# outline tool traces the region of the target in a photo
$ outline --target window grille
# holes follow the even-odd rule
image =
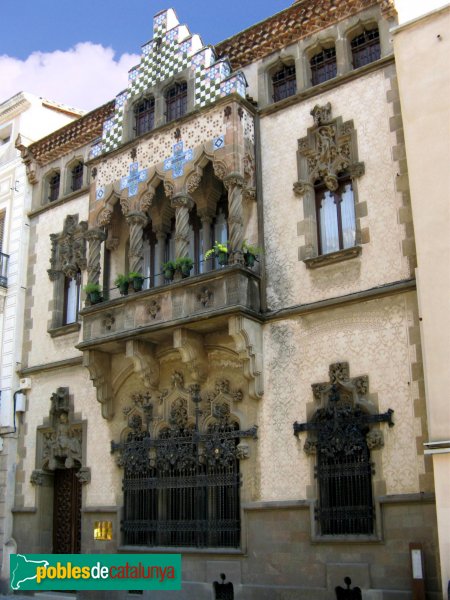
[[[79,162],[71,169],[71,190],[76,191],[82,188],[83,182],[83,163]]]
[[[321,52],[313,56],[310,61],[312,80],[312,86],[316,85],[336,77],[337,72],[336,55],[336,51],[334,47],[323,49]]]
[[[57,200],[59,196],[60,178],[60,173],[55,173],[49,178],[48,182],[49,190],[49,194],[48,198],[50,202]]]
[[[155,102],[154,98],[146,98],[136,106],[135,111],[135,125],[136,135],[139,136],[150,131],[154,128],[155,106]]]
[[[273,91],[273,98],[274,102],[277,102],[295,94],[296,92],[296,78],[295,65],[285,66],[280,70],[272,76]]]
[[[166,115],[168,122],[181,117],[187,113],[187,82],[183,82],[181,83],[177,83],[167,91],[166,95],[167,111]]]
[[[142,418],[134,413],[129,424],[132,430],[122,444],[112,444],[112,451],[121,450],[119,465],[124,466],[124,516],[122,527],[125,544],[141,546],[206,547],[238,547],[240,543],[240,504],[239,439],[243,437],[256,437],[256,428],[240,432],[237,423],[228,421],[227,410],[204,432],[200,432],[196,426],[187,424],[185,404],[181,398],[172,413],[171,426],[163,430],[157,439],[152,439],[148,431],[142,424]]]
[[[379,34],[378,28],[364,31],[359,35],[354,38],[351,42],[351,46],[353,61],[353,66],[355,69],[370,63],[380,58],[381,54]]]

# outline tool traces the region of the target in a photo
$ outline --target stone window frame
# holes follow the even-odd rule
[[[304,244],[299,247],[298,260],[304,262],[307,268],[313,269],[358,257],[361,253],[363,244],[370,241],[369,230],[361,228],[361,218],[367,216],[367,203],[360,201],[358,191],[358,178],[365,173],[365,165],[358,160],[357,134],[352,120],[344,122],[340,116],[332,118],[331,113],[331,103],[322,106],[316,105],[310,114],[314,117],[314,125],[308,128],[306,136],[298,140],[297,160],[298,164],[298,181],[294,183],[294,194],[301,198],[303,209],[303,220],[298,223],[297,230],[299,236],[304,236]],[[325,182],[330,190],[336,184],[341,174],[346,175],[352,184],[355,213],[355,246],[327,254],[319,254],[318,235],[318,218],[316,200],[317,168],[320,168],[322,173],[320,183]],[[333,162],[320,164],[324,159],[320,152],[318,138],[318,132],[321,127],[334,127],[335,135],[334,141],[338,150],[337,155]],[[315,165],[315,170],[311,171],[311,165]]]
[[[165,107],[165,117],[166,123],[170,123],[184,117],[188,112],[188,82],[184,79],[174,81],[171,85],[166,86],[164,93]],[[177,87],[181,87],[185,84],[186,86],[185,94],[186,102],[186,109],[182,114],[176,115],[172,118],[169,118],[169,99],[168,97],[170,92]],[[175,98],[176,102],[185,97],[183,91],[180,91],[179,90]]]
[[[123,143],[129,142],[136,138],[134,107],[146,98],[153,97],[155,101],[154,126],[152,130],[142,134],[142,137],[150,135],[158,128],[168,124],[165,115],[166,112],[165,97],[166,90],[175,84],[184,81],[187,83],[187,110],[183,118],[195,109],[195,73],[189,68],[187,68],[163,81],[157,83],[153,86],[130,98],[126,102],[124,108],[123,135]]]
[[[339,67],[339,50],[336,38],[334,34],[325,34],[327,35],[322,36],[314,41],[314,42],[305,48],[304,55],[304,60],[306,75],[306,84],[308,88],[315,88],[321,85],[326,84],[336,78],[341,74]],[[317,84],[313,84],[312,79],[313,74],[311,67],[311,62],[312,58],[324,50],[332,48],[334,47],[336,54],[336,74],[335,76]]]
[[[311,540],[316,543],[369,542],[378,543],[383,540],[382,502],[386,495],[386,481],[383,468],[382,451],[384,444],[385,433],[396,423],[392,419],[394,412],[389,409],[381,418],[374,417],[372,426],[366,439],[371,438],[368,447],[373,470],[371,479],[373,508],[374,513],[372,534],[322,534],[316,518],[316,510],[319,500],[318,480],[315,475],[318,460],[310,461],[311,484],[307,488],[307,495],[309,503],[310,515]],[[310,458],[316,458],[317,450],[314,431],[310,434],[308,424],[313,422],[318,410],[326,405],[326,396],[330,389],[330,384],[338,384],[342,390],[351,393],[353,406],[359,408],[367,415],[375,415],[379,409],[379,400],[377,392],[369,392],[370,382],[369,375],[362,375],[355,377],[350,377],[350,363],[346,362],[329,364],[330,381],[311,385],[313,397],[306,405],[306,428],[296,422],[294,426],[294,434],[301,441],[303,452]],[[385,429],[384,423],[389,423],[389,429]],[[331,374],[334,368],[335,378]]]
[[[133,116],[134,124],[133,131],[134,129],[134,134],[136,138],[146,134],[153,130],[155,128],[156,114],[156,100],[154,95],[150,93],[145,94],[133,103]],[[153,126],[145,131],[138,132],[137,119],[137,112],[138,108],[142,103],[147,102],[151,102],[153,99]]]
[[[53,283],[53,294],[49,304],[51,316],[46,329],[52,338],[78,331],[81,327],[78,315],[76,322],[65,324],[66,292],[67,278],[74,278],[80,271],[80,298],[82,283],[82,271],[87,268],[86,249],[86,241],[85,234],[87,230],[87,221],[79,221],[77,215],[67,215],[65,219],[62,232],[50,235],[51,246],[50,267],[47,271],[50,279]]]
[[[83,155],[77,155],[70,160],[64,167],[65,177],[64,188],[64,192],[62,196],[60,194],[60,198],[80,191],[86,188],[88,184],[88,170],[85,163]],[[81,187],[74,190],[72,188],[72,182],[73,170],[78,164],[82,164],[83,168],[83,174],[82,183]]]
[[[298,85],[297,74],[298,70],[295,57],[292,55],[287,55],[278,58],[276,62],[271,65],[267,70],[267,80],[268,102],[272,104],[283,100],[289,97],[296,95],[298,91]],[[294,93],[289,96],[285,98],[279,100],[275,100],[274,95],[273,77],[282,69],[288,67],[294,67],[295,71],[295,75],[296,89]]]
[[[58,201],[62,196],[62,184],[61,169],[56,167],[52,167],[45,175],[43,185],[43,204],[51,204]],[[51,185],[51,179],[57,175],[59,175],[59,188],[57,197],[50,199]]]
[[[379,22],[374,18],[369,17],[360,21],[356,24],[346,30],[344,35],[347,42],[346,47],[346,61],[350,70],[356,70],[379,60],[382,56],[382,40]],[[353,63],[353,53],[351,45],[352,41],[359,35],[366,31],[372,30],[377,28],[379,36],[380,57],[373,61],[367,63],[356,68]]]

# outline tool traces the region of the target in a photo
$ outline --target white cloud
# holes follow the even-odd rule
[[[80,109],[90,110],[112,99],[127,86],[128,70],[139,62],[139,55],[125,54],[115,61],[113,49],[89,42],[83,42],[66,51],[55,51],[50,53],[34,52],[26,59],[22,60],[5,55],[0,56],[0,102],[4,101],[20,91],[30,92],[36,95]]]

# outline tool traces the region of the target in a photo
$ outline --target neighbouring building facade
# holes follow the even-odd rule
[[[1,566],[0,586],[7,585],[9,574],[8,554],[11,550],[12,521],[11,510],[14,504],[14,489],[17,442],[17,431],[15,393],[20,390],[18,371],[21,367],[24,306],[29,225],[27,215],[31,207],[31,186],[27,179],[20,151],[15,147],[15,141],[20,134],[22,144],[29,144],[51,131],[80,116],[80,112],[27,93],[21,92],[0,104],[0,562]],[[6,561],[2,560],[6,552]]]
[[[423,450],[429,439],[415,276],[417,261],[402,118],[390,29],[396,25],[396,12],[388,0],[312,0],[294,3],[280,13],[212,48],[178,22],[173,9],[154,16],[152,40],[143,46],[140,64],[130,71],[128,86],[116,99],[28,147],[22,153],[33,189],[22,374],[31,380],[18,451],[13,538],[20,552],[183,552],[183,591],[151,593],[151,598],[329,599],[348,576],[368,599],[410,599],[413,579],[423,575],[428,599],[442,598],[432,460]]]

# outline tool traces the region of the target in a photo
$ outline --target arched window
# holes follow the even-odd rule
[[[336,190],[331,191],[322,183],[316,187],[316,203],[319,249],[319,254],[326,254],[355,246],[356,240],[356,228],[355,209],[352,183],[349,178],[343,177]]]
[[[181,117],[187,113],[187,82],[180,82],[182,83],[177,83],[168,89],[166,93],[166,113],[167,123]]]
[[[377,27],[365,30],[351,40],[351,48],[352,52],[353,68],[358,68],[379,59],[381,55],[379,32]]]
[[[51,202],[57,200],[59,196],[60,182],[60,174],[61,173],[57,172],[50,175],[48,179],[48,200]]]
[[[329,48],[325,48],[320,52],[316,54],[310,59],[311,75],[311,81],[313,86],[324,82],[335,77],[337,73],[336,52],[335,47],[333,46]]]
[[[72,166],[70,174],[71,180],[70,191],[76,191],[82,188],[83,184],[83,164],[80,160],[79,162]]]
[[[135,107],[134,111],[135,119],[135,127],[136,135],[139,136],[150,131],[154,128],[155,110],[155,101],[153,97],[149,98],[146,98],[138,103]]]
[[[296,76],[295,65],[283,65],[282,68],[272,75],[273,97],[273,101],[277,102],[295,94],[296,92]]]

